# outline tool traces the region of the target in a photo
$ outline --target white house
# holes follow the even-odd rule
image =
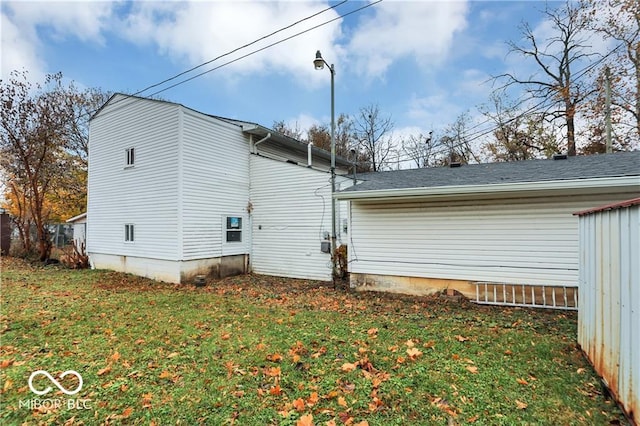
[[[116,94],[94,116],[90,123],[87,228],[87,252],[93,267],[117,270],[170,282],[186,282],[200,274],[226,276],[251,270],[259,273],[322,280],[331,280],[330,255],[321,251],[321,243],[326,240],[331,229],[329,153],[287,137],[257,124],[207,115],[174,103]],[[346,173],[349,163],[338,158],[338,173]],[[338,223],[346,218],[346,203],[337,213]],[[347,235],[340,226],[340,241]],[[349,182],[346,178],[339,177],[340,182]]]
[[[454,289],[473,299],[491,303],[552,305],[557,304],[576,308],[578,279],[578,219],[571,213],[594,206],[636,197],[640,194],[640,151],[622,153],[506,163],[495,163],[395,171],[361,175],[363,182],[337,193],[336,199],[350,201],[349,254],[351,285],[358,288],[417,294],[427,294],[446,289]]]

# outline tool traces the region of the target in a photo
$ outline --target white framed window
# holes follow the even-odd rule
[[[243,239],[242,230],[242,226],[243,218],[239,216],[226,216],[225,225],[226,223],[226,230],[225,243],[241,243]]]
[[[134,166],[135,162],[135,148],[131,147],[126,149],[125,163],[125,167],[130,167]]]
[[[134,224],[125,224],[125,230],[124,241],[127,242],[134,242]]]

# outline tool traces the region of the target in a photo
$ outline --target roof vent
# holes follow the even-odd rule
[[[454,168],[461,167],[461,162],[451,162],[449,165],[450,168]]]
[[[566,160],[568,158],[567,154],[554,154],[552,158],[554,159],[552,160]]]

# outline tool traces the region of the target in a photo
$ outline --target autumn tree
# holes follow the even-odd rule
[[[586,21],[589,28],[604,36],[606,40],[611,40],[616,43],[611,52],[606,56],[602,68],[610,69],[611,99],[613,110],[613,121],[618,138],[618,142],[628,142],[637,144],[640,139],[640,3],[636,0],[581,0],[585,11]],[[598,95],[590,104],[596,112],[595,117],[600,119],[603,115],[604,72],[601,70],[597,86]],[[596,128],[595,134],[599,133],[600,129]]]
[[[510,100],[503,91],[495,91],[490,97],[490,102],[478,108],[494,127],[491,139],[482,146],[483,151],[490,161],[516,161],[540,158],[548,158],[559,151],[559,144],[556,137],[555,132],[550,123],[546,123],[542,114],[531,112],[523,114],[516,102]]]
[[[295,126],[291,126],[287,124],[283,119],[279,121],[274,121],[273,126],[273,130],[284,135],[297,140],[302,140],[303,133],[296,121]]]
[[[0,168],[6,183],[5,192],[6,206],[12,215],[26,251],[36,247],[41,260],[46,260],[50,256],[51,243],[46,226],[55,213],[68,214],[64,207],[58,204],[63,198],[66,203],[75,200],[77,204],[71,208],[74,215],[84,210],[86,197],[87,133],[86,124],[90,116],[89,112],[107,96],[95,92],[93,96],[88,92],[80,92],[71,84],[64,86],[61,73],[47,76],[43,85],[30,83],[26,72],[12,72],[8,80],[0,82],[1,121],[0,132]],[[31,230],[35,230],[35,241],[32,240]]]
[[[365,161],[364,168],[373,172],[384,170],[388,165],[389,160],[393,147],[391,134],[394,124],[390,116],[383,116],[377,104],[372,104],[361,108],[358,115],[354,121],[354,137],[357,144],[357,151]]]
[[[587,51],[585,36],[587,25],[582,15],[580,6],[568,0],[562,7],[555,9],[545,8],[544,13],[553,30],[553,35],[540,40],[528,23],[522,24],[521,29],[524,40],[523,44],[508,42],[512,53],[518,54],[533,63],[538,71],[531,76],[519,76],[512,73],[507,73],[497,77],[497,79],[506,79],[506,86],[517,85],[523,86],[533,99],[539,100],[541,105],[546,106],[543,112],[546,120],[562,120],[566,131],[567,155],[576,155],[576,137],[575,119],[578,108],[589,93],[588,84],[573,73],[577,64],[591,56]]]

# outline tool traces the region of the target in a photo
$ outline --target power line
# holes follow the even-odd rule
[[[132,94],[134,96],[139,95],[148,90],[166,83],[200,68],[224,57],[228,56],[234,53],[275,35],[283,31],[291,28],[303,22],[320,15],[330,10],[335,9],[347,2],[349,0],[344,0],[339,3],[308,16],[293,23],[243,45],[200,64],[173,76],[162,81],[151,85]]]
[[[306,33],[340,19],[375,5],[383,1],[384,0],[377,0],[377,1],[367,4],[347,13],[302,31],[258,49],[257,49],[246,54],[215,67],[200,73],[155,92],[148,96],[153,96],[199,77],[206,74],[236,62],[240,60],[260,52],[274,46]]]
[[[306,33],[335,21],[343,18],[375,5],[384,0],[379,0],[370,3],[322,23],[260,48],[220,65],[200,73],[145,96],[149,98],[151,97],[185,83],[208,73],[216,70],[274,46]],[[269,36],[265,36],[242,47],[237,48],[218,57],[197,66],[187,71],[183,72],[164,81],[150,86],[137,92],[133,95],[125,94],[125,98],[112,102],[111,107],[128,99],[132,99],[137,100],[136,95],[153,87],[156,87],[166,82],[173,80],[178,77],[212,62],[222,57],[228,56],[230,54],[264,39]],[[302,22],[310,18],[326,11],[337,7],[349,1],[346,0],[333,6],[315,14],[298,21]],[[294,23],[272,33],[270,36],[294,25]],[[110,113],[118,110],[110,109]],[[94,114],[97,110],[90,113]]]

